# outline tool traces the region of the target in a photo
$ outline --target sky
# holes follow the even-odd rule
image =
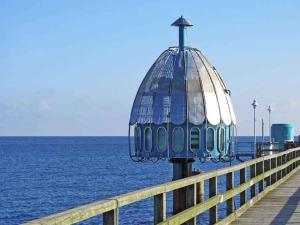
[[[177,29],[170,26],[181,14],[195,25],[188,30],[188,45],[200,49],[217,69],[231,92],[238,123],[238,135],[253,135],[253,110],[251,104],[255,97],[258,102],[257,114],[258,120],[257,125],[260,129],[262,117],[267,125],[268,115],[267,108],[270,104],[274,109],[272,116],[272,123],[294,123],[296,135],[300,134],[300,9],[300,0],[248,1],[203,1],[153,0],[149,1],[127,0],[118,1],[94,0],[85,1],[73,0],[53,0],[49,1],[31,0],[0,0],[0,135],[11,136],[68,136],[95,135],[100,136],[127,135],[129,117],[132,104],[138,88],[147,71],[162,51],[171,46],[177,45],[178,39]]]

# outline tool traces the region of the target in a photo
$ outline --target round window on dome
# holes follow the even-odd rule
[[[175,152],[179,152],[183,151],[184,147],[184,132],[183,128],[179,127],[175,127],[173,130],[172,137],[172,147]]]
[[[195,152],[199,150],[200,148],[200,132],[199,128],[195,127],[193,127],[192,129],[191,127],[190,134],[190,147],[191,151]]]
[[[223,152],[225,147],[225,129],[221,127],[218,129],[218,148],[219,152]]]
[[[159,127],[157,131],[157,142],[158,150],[159,152],[163,152],[166,151],[167,147],[167,132],[165,128],[163,127]]]
[[[213,133],[215,133],[213,128],[208,128],[207,131],[207,148],[209,151],[213,151],[214,149],[214,143],[215,145],[214,141],[214,138],[215,134]]]
[[[147,151],[151,151],[152,149],[152,129],[150,127],[146,127],[145,130],[145,136],[144,134],[145,138],[145,150]]]
[[[141,149],[141,128],[137,126],[136,126],[134,131],[135,133],[134,132],[135,142],[135,147],[136,151],[140,151]]]

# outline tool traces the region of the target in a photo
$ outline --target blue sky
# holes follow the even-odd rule
[[[195,25],[188,32],[188,44],[201,50],[215,66],[231,91],[238,122],[239,135],[252,135],[252,113],[251,102],[255,97],[260,104],[258,108],[258,118],[267,118],[267,105],[272,104],[274,109],[273,122],[292,122],[295,126],[297,135],[300,128],[300,72],[300,2],[295,0],[285,1],[178,1],[174,0],[130,1],[89,1],[59,0],[45,1],[35,0],[21,1],[1,0],[0,5],[0,135],[126,135],[130,111],[135,94],[142,79],[151,65],[161,52],[170,46],[177,45],[177,30],[169,25],[182,14]]]

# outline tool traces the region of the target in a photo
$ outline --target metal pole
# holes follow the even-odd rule
[[[267,110],[268,110],[269,114],[269,138],[270,144],[272,142],[271,133],[271,116],[272,108],[270,105]]]
[[[256,149],[256,107],[254,107],[254,152]]]
[[[256,107],[258,106],[258,102],[254,99],[252,104],[254,111],[254,153],[256,153]]]
[[[262,117],[262,143],[264,143],[264,119]]]
[[[271,139],[271,111],[269,111],[269,138],[270,144],[272,140]]]

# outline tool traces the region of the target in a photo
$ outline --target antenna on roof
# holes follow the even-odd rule
[[[183,51],[184,49],[185,36],[184,31],[185,27],[188,27],[193,26],[191,23],[182,16],[181,17],[176,20],[176,21],[171,24],[171,26],[175,26],[179,27],[179,47],[180,51]]]

